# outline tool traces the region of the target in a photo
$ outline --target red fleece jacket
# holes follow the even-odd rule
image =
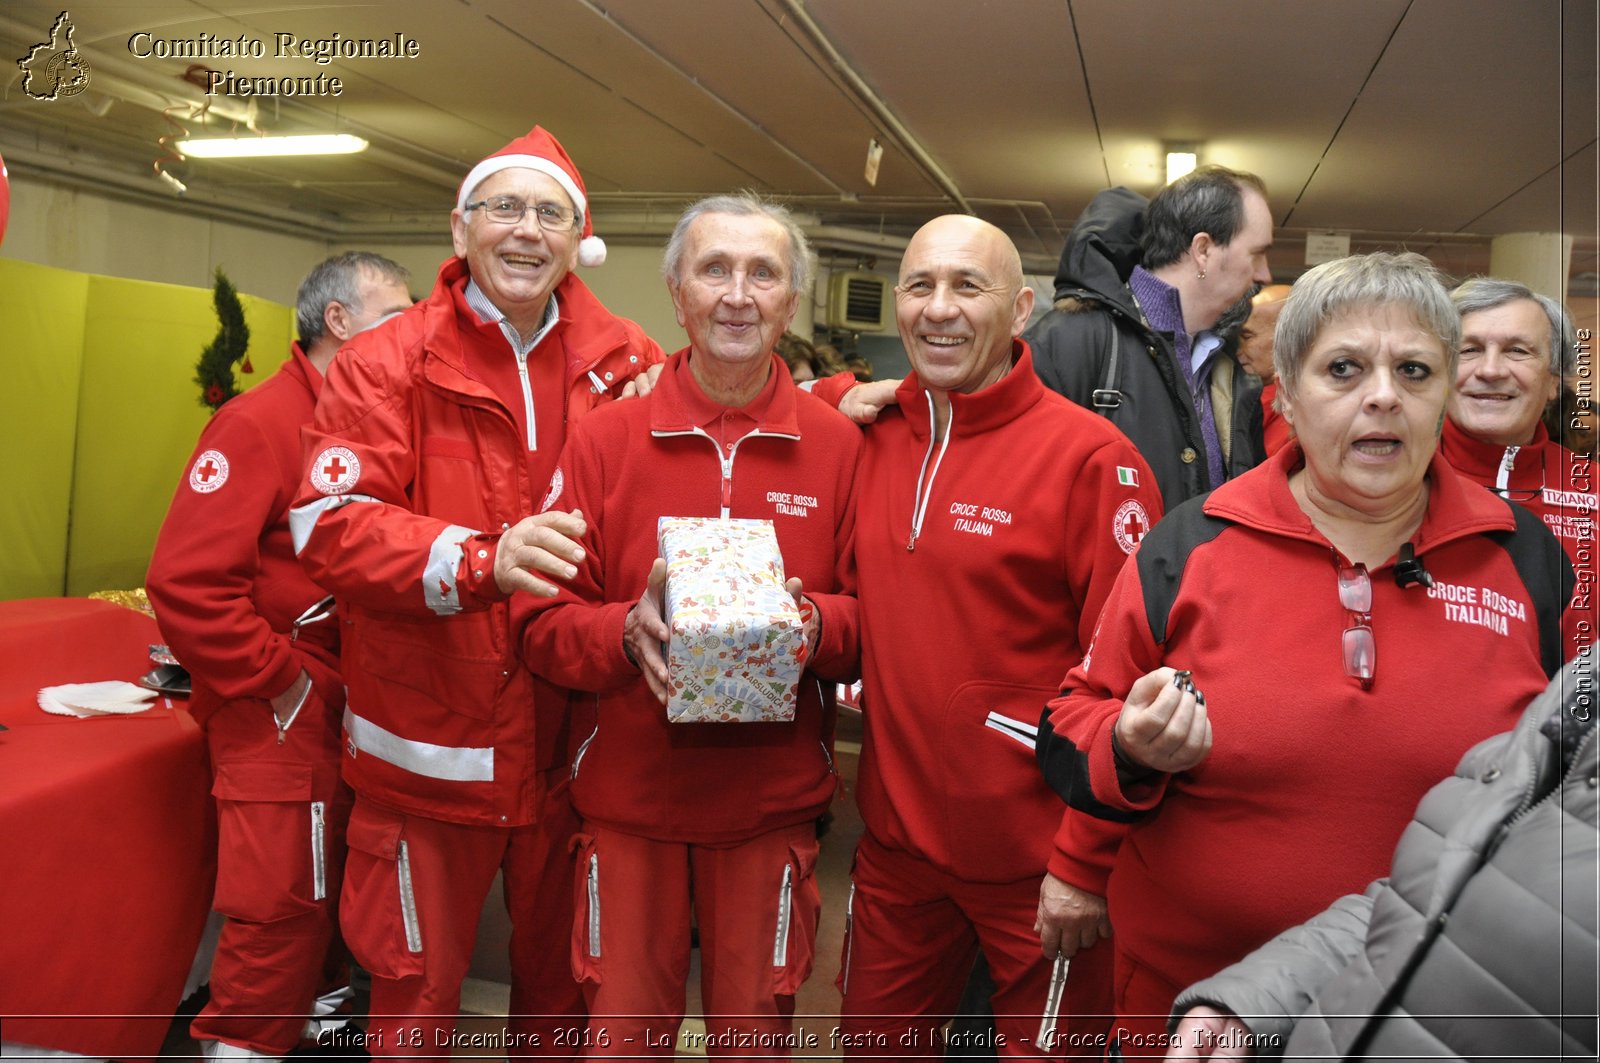
[[[1597,549],[1595,514],[1597,506],[1594,460],[1578,455],[1551,439],[1542,423],[1530,443],[1521,447],[1504,447],[1471,438],[1450,420],[1446,421],[1439,451],[1457,471],[1485,487],[1502,490],[1504,496],[1536,513],[1559,539],[1575,569],[1576,591],[1563,622],[1569,658],[1595,640],[1597,619],[1595,600]]]
[[[702,843],[734,842],[817,817],[827,806],[835,785],[831,750],[833,717],[832,682],[855,676],[860,641],[850,545],[855,529],[854,491],[860,431],[824,403],[798,390],[776,356],[765,391],[746,407],[718,416],[694,381],[685,351],[673,355],[651,395],[597,411],[572,432],[544,508],[581,509],[586,518],[585,559],[558,598],[535,602],[521,642],[531,669],[561,686],[598,693],[597,727],[574,761],[574,800],[584,819],[653,839]],[[622,649],[623,621],[643,590],[657,550],[657,522],[660,516],[719,517],[772,519],[788,577],[799,577],[821,616],[821,642],[802,679],[796,719],[789,723],[671,723]]]
[[[285,691],[297,678],[309,654],[333,671],[338,669],[339,623],[333,615],[304,629],[291,641],[293,621],[327,594],[303,571],[292,550],[288,511],[301,479],[300,430],[311,421],[322,378],[296,343],[290,357],[271,378],[226,403],[204,428],[167,514],[152,557],[147,586],[163,635],[193,676],[192,710],[202,721],[231,698],[268,699]],[[326,682],[329,673],[312,671]]]
[[[1160,495],[1149,467],[1117,428],[1041,386],[1025,342],[1017,341],[1014,366],[998,383],[973,394],[951,394],[951,419],[945,441],[931,439],[930,400],[913,373],[899,388],[898,401],[867,428],[861,474],[857,555],[862,607],[865,739],[857,794],[867,830],[878,840],[973,882],[1013,882],[1042,876],[1063,803],[1040,776],[1033,747],[1043,710],[1089,641],[1100,608],[1129,552],[1160,514]]]
[[[1119,972],[1144,971],[1119,997],[1118,1012],[1164,1014],[1176,990],[1206,976],[1387,872],[1389,857],[1419,798],[1477,741],[1511,727],[1524,707],[1546,685],[1535,599],[1545,601],[1552,623],[1560,612],[1551,588],[1529,588],[1493,532],[1524,536],[1551,567],[1565,564],[1557,546],[1533,520],[1518,528],[1510,506],[1452,471],[1438,454],[1429,466],[1429,507],[1413,543],[1435,586],[1398,586],[1392,560],[1370,572],[1377,651],[1375,682],[1368,691],[1345,674],[1340,635],[1352,621],[1338,598],[1336,553],[1291,496],[1287,478],[1303,461],[1293,442],[1267,463],[1170,513],[1118,577],[1089,653],[1067,679],[1068,693],[1051,704],[1053,731],[1073,748],[1094,800],[1109,814],[1136,815],[1111,872],[1108,895]],[[1123,791],[1115,772],[1110,733],[1134,680],[1163,665],[1192,671],[1214,727],[1214,748],[1198,767]],[[1057,851],[1050,868],[1066,881],[1094,883],[1098,868],[1074,851]],[[1206,525],[1196,507],[1222,523]]]

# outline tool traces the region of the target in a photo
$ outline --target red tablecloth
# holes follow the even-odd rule
[[[180,703],[158,696],[154,708],[136,716],[80,719],[48,715],[36,706],[40,686],[117,679],[132,681],[149,669],[147,646],[160,640],[154,621],[122,606],[86,599],[35,599],[0,603],[0,736],[0,847],[6,865],[0,876],[0,996],[5,1040],[121,1059],[157,1053],[170,1024],[206,921],[214,878],[214,839],[203,737]]]

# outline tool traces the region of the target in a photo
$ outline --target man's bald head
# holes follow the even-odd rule
[[[912,238],[903,257],[897,288],[897,322],[911,362],[924,386],[940,391],[974,392],[995,382],[1010,368],[1013,342],[1025,326],[1033,306],[1033,289],[1024,286],[1020,256],[1006,233],[977,217],[950,214],[929,221]]]
[[[1253,297],[1250,316],[1240,331],[1238,359],[1246,371],[1268,384],[1275,378],[1274,357],[1274,334],[1279,313],[1292,288],[1283,284],[1273,284],[1265,287]]]
[[[1023,284],[1023,274],[1020,256],[1014,244],[1004,231],[983,219],[963,214],[950,214],[937,217],[923,225],[912,238],[903,257],[901,275],[904,276],[906,263],[913,261],[913,256],[923,256],[931,249],[959,247],[972,254],[990,258],[998,277],[1019,291]]]

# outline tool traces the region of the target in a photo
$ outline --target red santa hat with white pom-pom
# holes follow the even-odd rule
[[[606,250],[604,242],[594,234],[583,181],[576,166],[553,135],[536,125],[529,133],[515,140],[473,167],[460,187],[457,207],[464,210],[472,192],[491,175],[507,168],[526,168],[548,175],[566,191],[583,220],[582,237],[579,244],[578,263],[586,267],[597,267],[605,262]]]

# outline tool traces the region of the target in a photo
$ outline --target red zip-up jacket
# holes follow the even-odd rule
[[[1576,454],[1550,438],[1544,424],[1538,425],[1533,441],[1522,447],[1504,447],[1472,438],[1447,418],[1439,450],[1455,470],[1536,513],[1560,541],[1575,569],[1576,587],[1573,600],[1563,620],[1568,659],[1595,640],[1597,619],[1595,602],[1597,551],[1596,526],[1596,472],[1593,460]]]
[[[536,511],[558,454],[531,451],[515,417],[493,390],[466,370],[470,345],[485,359],[514,357],[497,324],[482,324],[465,302],[466,262],[455,257],[443,264],[433,294],[387,324],[359,335],[335,358],[304,445],[305,475],[292,520],[299,558],[315,579],[335,593],[349,617],[345,650],[347,684],[345,777],[358,792],[389,807],[446,821],[512,827],[532,822],[538,802],[540,771],[563,761],[567,694],[536,681],[520,663],[510,628],[510,603],[495,590],[492,575],[458,582],[466,542],[481,532],[491,535]],[[561,320],[529,356],[566,365],[566,395],[532,395],[542,424],[577,422],[662,354],[638,326],[607,311],[575,275],[555,289]],[[596,377],[613,385],[601,392]]]
[[[1017,340],[1014,365],[998,383],[973,394],[952,394],[948,435],[933,440],[931,401],[913,373],[900,384],[897,399],[867,430],[861,469],[856,550],[862,616],[865,737],[857,796],[866,826],[876,839],[972,882],[1011,882],[1042,876],[1063,807],[1035,764],[1035,740],[1043,709],[1088,644],[1101,606],[1130,551],[1161,513],[1160,493],[1148,466],[1128,439],[1108,422],[1044,388],[1035,375],[1027,344]]]
[[[234,699],[269,699],[284,692],[297,678],[308,655],[338,671],[338,622],[332,615],[293,633],[294,621],[327,595],[295,560],[287,515],[301,479],[300,430],[310,422],[323,379],[296,343],[289,358],[270,379],[226,402],[205,426],[170,506],[155,547],[146,584],[163,636],[192,676],[191,710],[202,723],[223,704]]]
[[[1293,499],[1287,478],[1304,460],[1293,440],[1267,463],[1172,511],[1144,542],[1113,588],[1088,654],[1066,679],[1067,693],[1053,703],[1046,761],[1054,785],[1080,809],[1132,821],[1112,869],[1107,897],[1120,978],[1119,1011],[1165,1013],[1171,996],[1381,875],[1417,801],[1475,742],[1509,728],[1559,665],[1561,584],[1571,578],[1563,555],[1542,524],[1457,474],[1437,453],[1429,467],[1428,508],[1412,543],[1434,586],[1400,585],[1393,560],[1371,570],[1371,627],[1377,642],[1375,680],[1370,691],[1345,674],[1341,635],[1353,620],[1338,598],[1336,552]],[[1163,665],[1192,672],[1214,728],[1214,746],[1198,767],[1123,790],[1116,775],[1110,732],[1136,679]],[[1051,873],[1088,889],[1100,882],[1099,863],[1069,848],[1051,857]]]
[[[656,840],[699,843],[735,842],[813,819],[826,809],[836,784],[832,759],[833,683],[854,678],[860,652],[850,548],[855,529],[854,489],[861,431],[824,403],[798,390],[776,355],[765,391],[739,413],[755,418],[756,428],[725,447],[702,425],[714,409],[692,378],[685,350],[671,357],[653,392],[642,401],[619,403],[584,422],[569,440],[545,507],[582,510],[586,518],[585,559],[558,598],[528,602],[534,613],[525,629],[524,654],[530,668],[558,685],[597,693],[597,727],[574,761],[573,801],[585,820]],[[622,649],[623,621],[643,590],[657,551],[657,521],[660,516],[758,518],[773,520],[787,578],[799,577],[821,617],[820,642],[802,677],[795,720],[782,723],[672,723]]]

